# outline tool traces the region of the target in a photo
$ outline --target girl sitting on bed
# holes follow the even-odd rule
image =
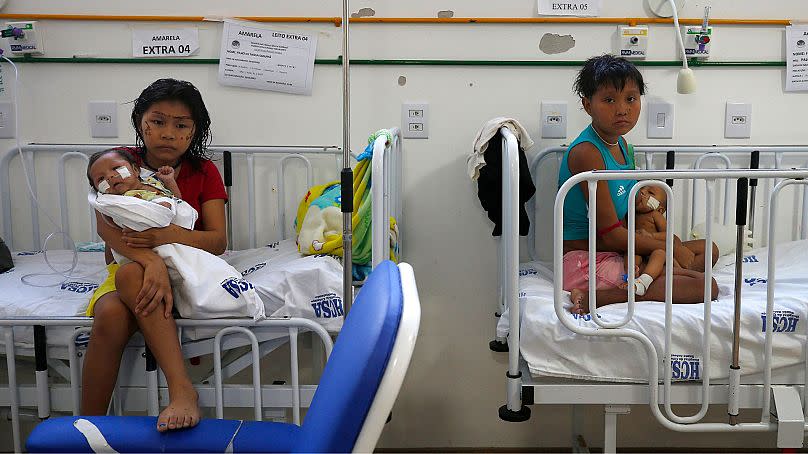
[[[633,160],[628,153],[629,147],[623,136],[633,129],[639,118],[645,86],[642,75],[633,64],[626,60],[612,55],[604,55],[588,59],[576,78],[574,87],[592,121],[572,144],[564,155],[559,170],[559,187],[575,174],[595,170],[634,170]],[[624,256],[627,251],[628,232],[621,222],[627,215],[629,191],[637,181],[627,178],[622,180],[598,181],[597,186],[597,230],[596,281],[598,307],[626,301],[626,291],[619,288],[620,284],[603,278],[602,269],[613,265],[625,270]],[[564,226],[563,288],[571,292],[571,312],[580,314],[589,313],[588,288],[588,184],[584,182],[570,190],[564,202]],[[674,272],[673,299],[675,303],[697,303],[703,300],[704,276],[702,272],[676,268]],[[700,255],[703,260],[704,242],[683,242],[675,239],[674,256],[677,262],[685,268],[691,268]],[[659,249],[665,250],[665,242],[645,236],[636,236],[636,254],[646,256]],[[665,280],[655,280],[637,300],[664,301]],[[714,279],[712,285],[713,298],[717,297],[718,289]],[[718,252],[713,245],[713,258],[718,259]]]
[[[192,231],[172,224],[167,227],[139,232],[112,227],[96,213],[98,233],[107,245],[108,277],[95,292],[88,307],[88,314],[95,317],[83,370],[82,415],[102,415],[106,414],[117,377],[122,353],[133,333],[141,331],[148,346],[165,375],[169,390],[169,405],[159,414],[156,430],[161,431],[193,426],[199,422],[200,412],[197,401],[198,397],[186,370],[172,313],[173,299],[165,262],[151,249],[164,244],[181,243],[218,255],[226,249],[225,191],[221,176],[208,157],[207,147],[210,139],[210,117],[199,92],[191,83],[172,79],[159,79],[146,88],[134,102],[132,117],[138,147],[130,150],[137,166],[155,171],[165,166],[173,168],[176,175],[176,183],[185,201],[198,211],[199,217]],[[111,259],[110,247],[133,261],[119,266]]]

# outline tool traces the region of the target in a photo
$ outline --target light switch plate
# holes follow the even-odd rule
[[[726,102],[725,129],[725,138],[751,138],[752,105],[748,103],[742,103]]]
[[[647,113],[647,138],[673,138],[675,114],[674,113],[674,104],[665,102],[651,102],[646,109]]]
[[[542,101],[540,110],[541,138],[546,138],[567,139],[567,102],[561,101],[554,102],[552,101]]]
[[[88,107],[89,117],[88,119],[90,127],[91,137],[98,138],[113,138],[118,137],[117,104],[115,101],[90,101]]]
[[[404,138],[418,138],[427,139],[429,130],[428,128],[429,110],[429,105],[426,103],[406,103],[402,105],[402,134]]]
[[[0,102],[0,137],[5,139],[14,138],[16,129],[15,128],[16,121],[15,116],[15,105],[11,102]]]

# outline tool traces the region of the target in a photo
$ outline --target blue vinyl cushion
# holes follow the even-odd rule
[[[393,348],[403,308],[403,297],[398,267],[387,260],[374,270],[359,293],[338,337],[302,427],[281,423],[204,419],[194,428],[160,433],[156,431],[156,417],[84,417],[97,426],[112,448],[119,452],[223,452],[232,439],[234,452],[351,452],[374,398]],[[29,452],[91,452],[85,438],[72,424],[78,417],[64,417],[47,420],[39,424],[28,438],[26,447]]]

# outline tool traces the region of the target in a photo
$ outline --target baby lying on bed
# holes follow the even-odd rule
[[[173,175],[175,169],[163,167],[155,175],[141,176],[139,167],[131,156],[123,150],[109,149],[95,154],[90,158],[87,173],[92,189],[88,195],[90,205],[118,227],[124,227],[137,231],[165,227],[172,223],[189,230],[193,228],[198,216],[197,211],[187,203],[179,199],[180,192]],[[243,278],[239,272],[222,259],[203,250],[179,243],[159,245],[153,249],[166,263],[174,297],[174,305],[182,317],[191,318],[252,317],[256,319],[264,318],[264,306],[253,286]],[[114,260],[120,264],[127,263],[129,259],[113,249]]]

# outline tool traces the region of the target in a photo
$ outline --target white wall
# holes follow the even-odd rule
[[[588,122],[570,88],[577,69],[562,67],[484,67],[354,66],[352,73],[352,149],[362,148],[370,131],[399,124],[401,102],[430,103],[430,139],[405,141],[405,259],[414,266],[423,305],[422,327],[411,369],[380,446],[385,448],[472,447],[547,447],[567,445],[570,433],[569,407],[535,407],[532,421],[520,425],[500,422],[496,409],[504,403],[506,356],[488,351],[487,342],[493,337],[496,288],[496,245],[490,234],[492,228],[476,198],[476,188],[465,174],[465,159],[478,126],[491,117],[508,114],[521,120],[537,142],[535,150],[569,141],[539,139],[538,110],[540,100],[566,100],[570,103],[569,134],[571,140]],[[214,65],[107,65],[21,64],[24,85],[20,106],[24,142],[94,143],[89,136],[86,109],[87,100],[118,100],[122,144],[134,138],[127,122],[131,100],[154,78],[169,76],[191,80],[202,92],[213,117],[214,144],[312,145],[341,144],[341,82],[339,66],[316,66],[313,94],[310,98],[218,86]],[[675,139],[651,141],[645,138],[644,116],[628,138],[635,143],[720,144],[805,144],[804,107],[808,98],[805,93],[783,93],[783,68],[697,68],[698,93],[688,96],[675,94],[676,68],[642,67],[649,89],[646,99],[661,98],[677,105]],[[616,25],[392,25],[362,24],[352,27],[352,58],[543,59],[579,60],[610,51]],[[34,2],[10,1],[2,13],[25,13],[322,16],[340,16],[340,3],[302,0],[292,2],[142,1],[115,7],[102,0]],[[145,24],[44,21],[47,56],[129,57],[131,50],[131,29]],[[371,6],[379,17],[434,17],[439,10],[453,10],[456,17],[483,16],[531,17],[536,14],[535,2],[508,0],[489,2],[480,0],[406,1],[353,1],[352,11]],[[773,436],[677,435],[659,428],[645,408],[635,408],[631,416],[623,417],[618,443],[625,446],[712,446],[754,448],[773,447]],[[783,28],[726,26],[715,29],[714,60],[783,60]],[[756,1],[748,0],[714,0],[712,17],[808,19],[805,0]],[[727,99],[753,103],[752,139],[745,140],[723,139],[724,104]],[[341,30],[331,25],[278,25],[274,27],[319,32],[318,58],[335,58],[340,52]],[[675,59],[673,27],[651,26],[650,60]],[[549,56],[541,53],[536,46],[545,32],[574,35],[576,46],[566,53]],[[640,0],[604,2],[603,17],[648,16]],[[217,58],[220,23],[200,23],[201,57]],[[602,444],[600,408],[592,408],[584,431],[595,446]],[[700,17],[705,1],[687,1],[682,17]],[[0,98],[9,97],[9,71],[2,68],[7,90]],[[25,231],[25,219],[15,219],[15,231]],[[402,74],[408,79],[403,87],[396,82]],[[13,143],[5,140],[0,146],[7,150]]]

